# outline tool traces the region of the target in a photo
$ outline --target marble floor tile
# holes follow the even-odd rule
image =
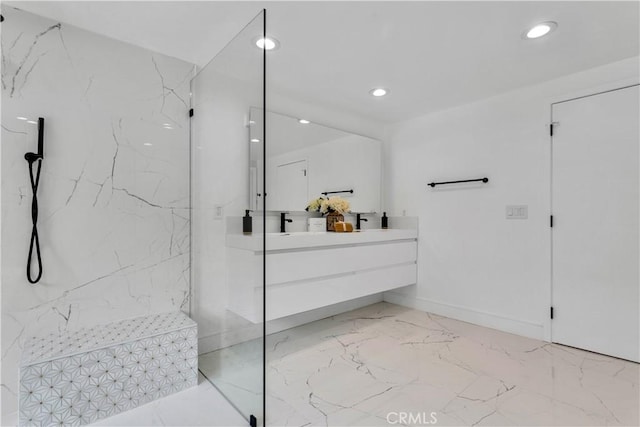
[[[247,426],[247,422],[214,386],[200,374],[198,386],[179,392],[129,411],[102,420],[90,425],[101,426],[228,426]]]
[[[531,426],[638,426],[640,401],[638,364],[555,344],[527,338],[387,303],[380,303],[270,335],[267,339],[267,397],[266,426],[351,426],[428,425],[468,426],[477,425]],[[255,379],[262,365],[261,349],[256,342],[248,342],[201,356],[200,369],[237,404],[248,406],[259,401],[261,383]],[[437,422],[430,419],[432,412]]]
[[[256,416],[261,423],[263,400],[262,380],[263,376],[262,367],[262,339],[249,341],[199,356],[199,368],[209,380],[213,382],[218,390],[247,418],[251,415]]]
[[[124,427],[139,426],[209,426],[232,427],[244,427],[248,425],[247,421],[212,384],[200,374],[197,386],[162,398],[128,411],[101,420],[90,425],[99,426],[120,426]],[[1,426],[18,426],[18,414],[16,412],[2,415]]]

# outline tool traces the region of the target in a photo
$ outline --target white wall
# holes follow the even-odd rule
[[[249,152],[248,133],[249,107],[261,104],[261,87],[250,81],[239,81],[217,72],[213,63],[198,74],[193,86],[194,94],[194,104],[192,162],[192,204],[193,238],[192,253],[193,265],[192,278],[194,291],[193,314],[199,325],[199,336],[204,337],[226,330],[231,330],[239,326],[226,315],[227,297],[226,270],[225,225],[228,218],[243,215],[248,206],[248,172]],[[223,218],[216,218],[215,206],[223,207]]]
[[[17,409],[18,367],[23,341],[29,336],[57,330],[71,329],[154,312],[187,309],[189,297],[188,101],[193,65],[9,7],[3,7],[2,40],[2,286],[2,413],[9,413]],[[44,266],[43,278],[36,286],[26,282],[25,269],[31,226],[31,194],[25,152],[36,151],[36,126],[16,117],[45,118],[45,154],[39,193],[39,228]]]
[[[452,109],[419,117],[392,127],[385,147],[388,177],[385,193],[387,210],[393,215],[417,215],[420,223],[418,269],[418,285],[385,295],[386,300],[426,310],[435,313],[536,338],[549,338],[550,274],[550,139],[549,135],[550,103],[637,82],[639,73],[638,58],[636,57]],[[428,182],[485,177],[489,177],[490,183],[430,188]],[[529,205],[528,220],[505,220],[505,205]]]

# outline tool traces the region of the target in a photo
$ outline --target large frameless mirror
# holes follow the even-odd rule
[[[377,140],[319,124],[308,118],[297,118],[273,112],[266,111],[268,148],[266,152],[266,177],[267,211],[303,212],[310,199],[322,196],[338,195],[349,200],[352,212],[367,213],[379,213],[381,200],[381,143]],[[249,203],[252,209],[260,205],[265,195],[259,190],[262,186],[262,173],[263,109],[254,107],[250,111]]]

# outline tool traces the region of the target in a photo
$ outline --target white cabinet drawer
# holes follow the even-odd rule
[[[310,281],[276,285],[267,288],[267,320],[275,319],[364,296],[373,294],[416,283],[416,263],[377,269],[350,274],[344,276]]]
[[[415,240],[387,242],[378,244],[332,247],[324,249],[289,252],[267,253],[267,287],[275,284],[291,282],[361,271],[373,268],[378,268],[416,261],[417,243]]]

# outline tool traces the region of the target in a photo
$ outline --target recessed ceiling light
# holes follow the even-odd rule
[[[38,124],[34,121],[28,120],[27,123],[32,124]]]
[[[261,49],[270,50],[274,50],[279,48],[280,44],[278,40],[272,37],[258,37],[255,41],[256,46]]]
[[[369,92],[372,96],[377,97],[381,97],[387,95],[389,92],[389,90],[384,88],[374,88]]]
[[[303,119],[299,119],[298,122],[302,124],[309,124],[310,122],[309,120]]]
[[[548,34],[557,28],[557,23],[551,21],[545,22],[537,24],[528,30],[524,34],[524,38],[531,39],[535,39],[543,36]]]
[[[260,140],[256,138],[252,138],[251,141],[252,143],[256,143],[261,141]]]
[[[15,117],[19,120],[25,120],[23,121],[29,120],[25,117],[17,116],[19,117]]]
[[[142,144],[145,146],[151,146],[154,144],[150,143],[147,142]]]

